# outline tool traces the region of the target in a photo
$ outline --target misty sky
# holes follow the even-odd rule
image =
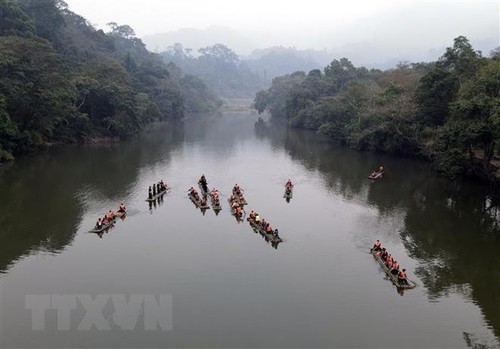
[[[256,46],[261,48],[275,45],[294,46],[298,48],[330,49],[344,45],[366,43],[381,49],[419,49],[423,50],[452,45],[453,38],[462,35],[467,36],[475,46],[493,48],[499,45],[500,29],[500,1],[427,1],[383,0],[348,1],[316,0],[299,1],[259,0],[244,1],[236,0],[65,0],[72,11],[85,17],[97,28],[106,28],[105,24],[111,21],[130,25],[139,37],[152,34],[167,32],[189,27],[203,29],[213,25],[230,27],[244,33]]]

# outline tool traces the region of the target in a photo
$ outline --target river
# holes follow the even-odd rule
[[[250,112],[227,111],[222,114],[189,118],[181,125],[159,125],[133,141],[109,145],[55,147],[0,168],[0,347],[104,347],[108,348],[165,347],[245,347],[258,348],[311,347],[471,347],[499,345],[500,329],[500,241],[496,204],[484,187],[470,183],[454,184],[436,176],[425,161],[350,150],[314,136],[311,132],[276,128],[258,132],[253,128],[258,115]],[[284,241],[276,246],[269,244],[245,222],[239,223],[230,214],[226,200],[235,182],[243,188],[248,205],[246,211],[254,210],[277,228]],[[367,250],[379,238],[417,284],[417,288],[398,293]],[[187,197],[187,191],[202,175],[221,192],[223,209],[217,216],[211,209],[202,214]],[[98,217],[122,203],[127,205],[128,215],[103,235],[88,232]],[[148,186],[163,178],[172,188],[158,204],[149,206],[145,201]],[[367,181],[367,174],[383,163],[387,175],[376,182]],[[294,195],[289,203],[283,198],[284,184],[289,177],[295,183]]]

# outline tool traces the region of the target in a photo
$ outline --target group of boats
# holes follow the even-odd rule
[[[399,269],[399,264],[394,259],[382,246],[378,239],[370,251],[389,279],[400,290],[416,288],[416,283],[406,277],[406,269]],[[189,188],[188,195],[194,204],[204,212],[210,208],[207,201],[208,194],[210,194],[210,204],[217,215],[222,209],[219,196],[219,191],[214,188],[209,192],[208,188],[208,184],[203,174],[198,182],[200,195],[194,187]],[[278,233],[278,229],[273,229],[272,226],[252,210],[247,220],[254,231],[261,234],[266,241],[276,248],[283,241]],[[111,210],[102,218],[98,218],[94,228],[88,232],[96,233],[101,237],[104,232],[113,227],[118,218],[124,219],[126,215],[126,206],[122,203],[116,212]],[[236,183],[232,190],[232,194],[228,201],[231,210],[231,214],[235,216],[238,222],[242,222],[245,214],[244,206],[248,204],[243,194],[243,189]],[[170,188],[161,180],[149,187],[147,201],[151,203],[162,197]],[[285,183],[285,191],[283,196],[288,202],[293,196],[293,185],[290,179]],[[371,173],[368,178],[374,180],[381,178],[385,171],[381,165],[378,170]]]

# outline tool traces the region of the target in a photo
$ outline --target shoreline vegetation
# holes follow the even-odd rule
[[[67,4],[59,0],[0,0],[0,12],[2,16],[0,27],[0,163],[13,160],[15,156],[34,152],[54,144],[89,143],[108,143],[131,138],[152,122],[181,120],[185,114],[213,112],[221,106],[222,102],[200,78],[185,73],[173,63],[165,64],[159,55],[149,52],[128,25],[108,23],[109,31],[97,30],[84,18],[68,10]]]
[[[438,172],[453,180],[463,177],[472,177],[493,185],[498,189],[500,182],[500,48],[494,49],[487,58],[473,48],[466,37],[460,36],[454,39],[453,47],[449,47],[436,63],[401,63],[394,68],[384,71],[355,66],[346,58],[332,61],[323,71],[316,69],[307,73],[300,71],[275,78],[270,88],[257,93],[254,100],[254,108],[260,113],[269,112],[272,120],[281,120],[289,127],[309,129],[358,150],[375,151],[428,159]]]

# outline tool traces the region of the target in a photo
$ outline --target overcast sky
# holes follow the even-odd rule
[[[139,37],[152,34],[173,31],[186,27],[204,29],[212,25],[225,26],[239,30],[244,33],[261,47],[279,44],[303,49],[307,48],[326,49],[354,43],[367,43],[382,48],[395,48],[429,49],[451,45],[453,38],[464,34],[476,45],[498,46],[500,34],[500,1],[421,1],[391,0],[353,0],[343,1],[321,0],[284,1],[280,0],[253,0],[249,1],[231,0],[65,0],[72,11],[85,17],[97,28],[105,28],[105,24],[111,21],[130,25]]]

